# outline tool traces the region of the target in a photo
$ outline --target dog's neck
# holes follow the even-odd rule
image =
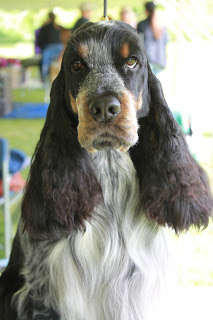
[[[104,151],[101,151],[91,155],[93,159],[93,164],[95,164],[94,171],[101,186],[103,194],[103,200],[105,205],[107,209],[112,210],[112,207],[116,207],[117,210],[125,210],[127,201],[128,203],[133,192],[134,196],[135,196],[138,192],[138,183],[135,169],[128,153],[124,153],[116,150],[108,150]],[[134,202],[138,200],[134,197]]]

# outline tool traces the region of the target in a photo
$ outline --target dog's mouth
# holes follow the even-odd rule
[[[78,102],[78,115],[79,121],[78,128],[78,139],[82,147],[86,149],[89,152],[95,152],[110,149],[116,149],[122,152],[126,152],[129,148],[137,142],[138,138],[138,132],[137,134],[138,127],[136,110],[137,110],[135,101],[131,94],[126,90],[123,94],[122,98],[119,101],[119,106],[120,110],[117,114],[114,112],[118,106],[118,102],[117,98],[106,96],[109,101],[104,100],[106,105],[101,103],[104,101],[96,99],[94,104],[88,104],[88,93],[81,91],[76,101]],[[112,104],[112,109],[107,106]]]
[[[116,137],[106,133],[101,135],[98,138],[93,141],[93,148],[99,151],[109,149],[119,149],[122,145],[122,141]]]

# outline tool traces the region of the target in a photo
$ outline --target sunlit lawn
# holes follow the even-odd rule
[[[36,89],[32,90],[24,89],[14,89],[13,92],[13,101],[17,102],[32,102],[36,103],[43,102],[44,100],[44,90],[42,89]]]
[[[180,278],[180,282],[184,285],[213,285],[213,256],[212,252],[213,234],[213,225],[211,224],[207,229],[199,233],[192,231],[187,234],[181,236],[180,239],[174,241],[175,251],[175,258],[178,262],[178,266]],[[8,119],[6,120],[0,119],[0,136],[8,139],[11,148],[18,148],[30,155],[32,155],[34,150],[44,123],[44,119]],[[42,90],[25,90],[21,89],[13,92],[14,100],[19,102],[24,101],[39,102],[43,102],[43,94]],[[0,218],[0,257],[4,257],[3,246],[3,219],[1,213]],[[15,206],[12,211],[13,225],[14,233],[16,229],[18,219],[21,211]],[[206,151],[208,154],[208,146],[212,138],[207,136],[203,138],[207,145]],[[28,172],[24,172],[24,177],[26,178]],[[210,166],[209,173],[211,176],[212,170]],[[203,154],[202,158],[206,158]]]
[[[17,148],[23,151],[28,155],[32,155],[33,152],[35,148],[36,142],[38,141],[41,129],[44,123],[44,119],[6,119],[4,120],[0,119],[0,136],[8,139],[10,147],[13,148]]]

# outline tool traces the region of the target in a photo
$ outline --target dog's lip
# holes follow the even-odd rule
[[[121,147],[122,143],[122,142],[118,137],[111,135],[107,133],[101,135],[93,141],[93,147],[98,150],[111,149],[117,149]]]

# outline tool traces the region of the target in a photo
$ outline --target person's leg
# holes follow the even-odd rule
[[[51,62],[58,58],[64,47],[63,44],[54,44],[53,46],[52,44],[51,56],[51,60],[50,65],[51,63]]]
[[[44,82],[47,76],[48,76],[51,62],[59,56],[63,49],[63,44],[53,44],[46,46],[47,47],[43,50],[42,63],[42,76]]]
[[[52,62],[53,61],[59,56],[63,49],[63,44],[51,44],[53,45],[49,45],[43,50],[42,65],[41,71],[42,73],[42,79],[44,83],[45,96],[44,99],[45,102],[49,102],[49,101],[50,81],[48,75],[49,77],[50,66]]]

